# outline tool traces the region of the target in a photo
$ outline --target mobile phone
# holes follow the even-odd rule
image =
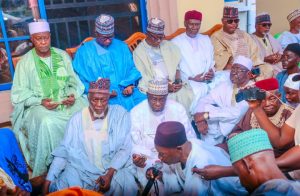
[[[252,74],[257,76],[260,75],[261,71],[260,73],[260,68],[256,67],[255,69],[254,67],[251,71]]]
[[[174,79],[176,80],[172,83],[174,84],[178,84],[182,83],[182,80],[180,79]]]

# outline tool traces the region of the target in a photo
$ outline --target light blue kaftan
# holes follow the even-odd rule
[[[277,81],[278,79],[279,87],[279,91],[281,94],[281,100],[285,103],[287,102],[286,98],[286,94],[284,90],[284,84],[286,81],[288,77],[288,74],[286,70],[282,70],[284,71],[278,73],[276,77]]]
[[[97,186],[95,182],[101,175],[104,175],[107,169],[112,168],[116,169],[116,170],[111,183],[110,190],[105,194],[122,195],[136,195],[137,191],[137,187],[131,169],[132,169],[131,154],[131,141],[130,130],[131,124],[129,115],[123,107],[116,105],[111,105],[107,114],[108,122],[107,130],[109,139],[99,143],[99,147],[102,148],[102,169],[98,167],[89,159],[87,151],[87,145],[84,140],[83,119],[82,112],[76,113],[70,120],[63,140],[60,146],[54,150],[52,154],[54,158],[48,173],[47,178],[51,182],[49,190],[51,192],[74,186],[80,186],[81,188],[93,190]]]
[[[87,93],[89,88],[89,83],[92,81],[96,81],[99,77],[104,78],[109,78],[111,83],[110,90],[115,90],[117,93],[117,97],[110,99],[109,104],[117,104],[122,105],[125,109],[129,110],[142,101],[147,97],[137,89],[139,88],[134,88],[134,93],[130,96],[124,96],[122,92],[124,88],[130,85],[137,85],[139,80],[141,76],[140,72],[136,68],[133,61],[131,52],[129,50],[127,45],[123,42],[117,39],[113,39],[112,43],[106,48],[99,45],[94,38],[94,40],[87,42],[79,48],[76,54],[73,64],[75,71],[79,76],[85,87],[85,93]]]

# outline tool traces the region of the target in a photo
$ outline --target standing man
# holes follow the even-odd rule
[[[300,44],[300,9],[295,9],[297,10],[292,11],[287,17],[290,27],[290,30],[288,31],[284,31],[277,40],[280,42],[282,49],[285,49],[288,45],[292,43],[296,43]]]
[[[147,32],[147,38],[141,42],[133,52],[134,61],[138,69],[142,75],[142,79],[140,80],[139,87],[142,91],[147,92],[147,86],[149,80],[156,79],[163,79],[168,80],[168,85],[169,97],[183,105],[188,113],[193,96],[192,90],[187,82],[182,80],[179,68],[179,64],[181,60],[181,56],[180,51],[176,45],[171,42],[164,39],[164,30],[165,24],[161,19],[155,18],[151,18],[148,23]]]
[[[198,130],[201,134],[201,139],[210,144],[215,145],[223,142],[226,136],[231,132],[234,127],[244,115],[248,109],[248,105],[246,101],[236,102],[235,97],[238,92],[238,90],[243,88],[252,83],[250,80],[251,74],[251,70],[253,65],[251,60],[247,58],[242,56],[238,56],[235,60],[231,68],[230,75],[230,81],[221,84],[215,88],[206,96],[200,99],[197,106],[195,110],[194,119],[197,126]]]
[[[73,70],[71,60],[68,54],[64,51],[50,46],[51,40],[50,28],[48,22],[43,21],[29,23],[29,30],[34,48],[25,54],[20,60],[17,65],[11,93],[11,100],[14,107],[12,118],[13,129],[20,144],[26,160],[32,172],[32,177],[40,176],[46,172],[50,163],[49,158],[52,151],[56,148],[63,137],[65,128],[68,120],[73,114],[81,109],[86,103],[82,96],[84,88],[80,81]]]
[[[293,44],[289,44],[285,49],[283,53],[282,60],[281,58],[282,63],[283,71],[277,74],[276,79],[278,80],[279,84],[279,91],[281,94],[281,98],[284,103],[286,103],[286,95],[284,89],[284,85],[289,75],[300,72],[298,65],[300,61],[300,44],[298,43],[291,43]]]
[[[175,37],[172,41],[180,50],[182,57],[179,66],[180,71],[182,80],[189,83],[193,91],[194,97],[194,103],[200,98],[204,96],[215,86],[214,73],[214,68],[215,64],[214,57],[214,50],[210,38],[206,35],[199,34],[199,30],[201,25],[202,19],[202,13],[195,10],[185,12],[184,24],[187,31]],[[193,109],[193,103],[190,109]]]
[[[111,82],[111,87],[112,96],[108,104],[119,104],[129,111],[136,105],[145,99],[147,97],[142,93],[141,93],[137,87],[139,79],[141,78],[141,74],[136,68],[133,61],[131,52],[130,52],[128,47],[124,42],[114,38],[114,18],[109,15],[102,14],[96,18],[95,25],[95,34],[96,38],[91,41],[87,42],[80,47],[76,53],[74,61],[74,68],[76,72],[85,86],[85,93],[87,93],[89,88],[89,83],[98,79],[99,77],[104,78],[109,78]]]
[[[278,72],[282,71],[282,66],[280,60],[281,60],[281,56],[283,51],[279,43],[270,33],[270,29],[272,25],[270,15],[267,13],[262,13],[256,16],[256,22],[255,27],[256,31],[252,34],[251,35],[254,40],[258,46],[260,54],[260,58],[264,60],[265,63],[269,64],[273,67],[275,76]]]
[[[109,79],[99,79],[95,82],[91,82],[88,92],[89,106],[76,113],[70,120],[64,138],[59,147],[54,150],[52,154],[54,158],[48,173],[45,185],[45,193],[57,191],[74,186],[78,186],[85,189],[93,190],[110,195],[136,195],[137,191],[137,187],[133,175],[130,170],[131,166],[130,157],[131,150],[130,123],[130,117],[127,111],[122,107],[118,105],[114,105],[108,106],[110,83]]]
[[[207,181],[201,176],[196,173],[198,169],[202,168],[209,164],[220,164],[224,166],[231,166],[230,161],[227,153],[218,147],[208,145],[197,139],[187,140],[184,127],[180,122],[172,121],[168,121],[160,124],[157,129],[154,140],[156,150],[158,151],[158,158],[164,163],[169,165],[173,168],[172,170],[176,175],[177,183],[172,184],[174,189],[176,187],[181,187],[182,191],[182,195],[233,195],[231,194],[240,195],[245,195],[246,191],[240,184],[237,177],[228,177],[216,180]]]
[[[216,70],[230,70],[232,66],[234,59],[238,56],[244,56],[251,59],[253,63],[253,66],[260,68],[261,73],[258,79],[265,79],[274,76],[273,69],[270,65],[264,64],[263,59],[260,58],[259,48],[255,42],[250,35],[245,32],[238,29],[239,21],[238,8],[230,7],[224,7],[222,21],[223,29],[214,33],[211,37],[212,43],[214,47],[214,58],[216,62]]]
[[[147,181],[145,174],[148,168],[152,166],[158,160],[157,156],[157,152],[154,145],[154,138],[156,130],[159,124],[166,121],[176,121],[180,122],[184,125],[186,132],[187,138],[196,138],[196,136],[183,106],[175,101],[168,98],[168,80],[153,80],[149,81],[147,94],[148,100],[145,100],[136,106],[131,110],[131,132],[133,143],[133,162],[137,167],[137,172],[136,174],[139,181],[145,188]],[[163,177],[164,184],[159,186],[160,192],[164,192],[166,194],[168,189],[170,176],[167,173],[168,168],[164,167],[166,172],[167,172]]]

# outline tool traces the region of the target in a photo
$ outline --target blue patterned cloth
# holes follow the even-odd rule
[[[284,84],[286,81],[288,77],[288,74],[286,70],[283,71],[278,73],[276,77],[277,81],[278,79],[279,87],[279,91],[281,94],[281,99],[285,104],[287,101],[285,95],[286,95],[284,89]]]
[[[1,146],[0,151],[0,166],[12,179],[16,186],[28,192],[31,192],[32,190],[31,184],[30,184],[27,170],[27,166],[25,162],[22,154],[19,148],[19,146],[13,133],[10,129],[6,128],[1,128],[0,131],[0,142]]]

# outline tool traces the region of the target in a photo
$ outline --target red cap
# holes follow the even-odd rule
[[[269,78],[269,79],[262,80],[255,83],[255,86],[261,89],[266,91],[277,90],[279,88],[279,84],[277,80],[278,79],[273,78]]]
[[[190,10],[192,11],[187,11],[185,14],[185,20],[194,19],[202,21],[202,13],[195,10]]]

